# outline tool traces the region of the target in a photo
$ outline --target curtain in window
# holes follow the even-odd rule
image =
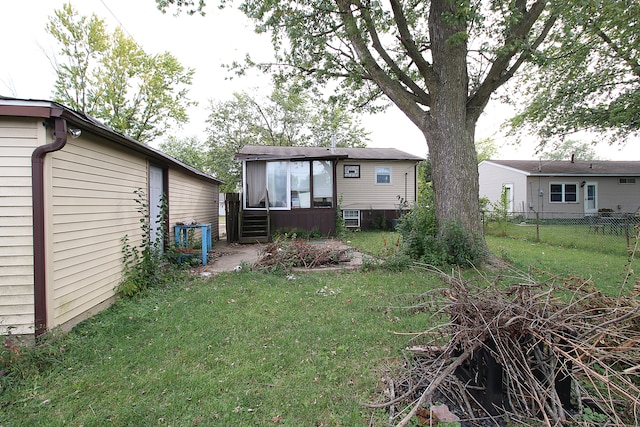
[[[265,207],[266,193],[267,184],[266,181],[266,162],[262,161],[255,161],[251,162],[246,162],[246,187],[247,207]]]

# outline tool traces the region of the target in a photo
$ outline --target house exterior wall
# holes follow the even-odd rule
[[[339,161],[336,169],[337,197],[342,199],[340,206],[343,209],[374,210],[397,210],[400,202],[398,196],[405,200],[410,204],[415,201],[416,193],[416,161],[380,160],[381,161],[347,159]],[[391,184],[376,184],[375,179],[375,171],[378,166],[391,167]],[[345,165],[360,165],[360,178],[345,178],[343,171]]]
[[[636,177],[636,183],[620,183],[620,176],[585,175],[571,174],[559,174],[555,176],[533,174],[529,175],[523,171],[485,161],[480,163],[479,168],[480,197],[486,197],[493,203],[499,199],[503,185],[512,183],[513,195],[513,213],[523,213],[526,218],[534,218],[537,214],[542,218],[573,218],[585,215],[585,192],[587,187],[582,185],[583,182],[596,185],[596,209],[609,209],[619,213],[632,213],[640,208],[640,176]],[[575,202],[552,202],[550,192],[552,184],[565,184],[575,185],[577,192]]]
[[[134,190],[147,188],[147,162],[145,157],[120,148],[107,140],[82,136],[78,139],[69,139],[64,148],[47,156],[45,178],[49,185],[45,185],[46,253],[52,255],[47,262],[47,323],[49,328],[64,325],[70,327],[107,305],[115,297],[115,291],[122,277],[122,238],[127,235],[131,246],[139,246],[141,239],[140,218]]]
[[[0,335],[10,334],[34,334],[34,289],[33,266],[33,232],[31,178],[31,154],[36,147],[46,142],[46,131],[40,120],[5,117],[0,117]]]
[[[620,177],[604,177],[585,179],[587,181],[597,183],[597,199],[598,208],[612,209],[614,212],[633,213],[640,209],[640,176],[637,176],[636,183],[628,184],[620,184]]]
[[[580,187],[583,181],[597,184],[597,189],[596,197],[598,209],[611,209],[615,212],[622,213],[634,213],[640,206],[640,177],[636,178],[636,184],[620,184],[620,177],[584,176],[580,177],[564,176],[557,177],[529,177],[529,185],[532,194],[537,195],[540,188],[544,195],[534,202],[534,210],[541,212],[579,215],[584,213],[585,187]],[[576,184],[578,189],[577,203],[558,203],[550,201],[549,191],[551,183],[568,184]]]
[[[487,198],[490,203],[494,204],[499,201],[502,193],[502,189],[504,185],[512,185],[512,213],[520,213],[525,212],[529,209],[530,195],[527,184],[527,177],[524,173],[508,168],[501,167],[490,163],[482,162],[478,165],[479,173],[479,196]],[[491,211],[491,205],[487,207]]]
[[[195,180],[185,173],[175,169],[169,169],[169,218],[170,230],[169,234],[171,239],[175,239],[174,228],[177,222],[189,222],[194,219],[199,223],[211,223],[212,240],[217,241],[219,236],[218,232],[219,212],[218,206],[219,202],[219,186],[203,181]],[[195,238],[202,238],[199,234]],[[197,233],[201,233],[198,229]]]

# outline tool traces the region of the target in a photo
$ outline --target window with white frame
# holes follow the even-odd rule
[[[376,167],[375,168],[375,183],[378,184],[391,184],[391,167],[389,166],[378,166]]]
[[[359,228],[360,226],[360,211],[358,210],[343,210],[342,213],[344,221],[346,227],[352,227]]]
[[[578,185],[574,183],[571,184],[567,183],[550,183],[550,190],[549,194],[551,203],[577,203],[577,191]]]

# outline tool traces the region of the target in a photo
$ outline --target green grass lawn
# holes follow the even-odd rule
[[[392,332],[421,331],[429,321],[422,316],[389,307],[399,294],[421,293],[441,282],[420,272],[403,273],[312,273],[297,275],[292,281],[288,277],[251,272],[220,275],[207,281],[193,281],[186,286],[174,285],[167,289],[156,289],[137,299],[119,301],[116,306],[79,325],[68,336],[51,345],[55,348],[52,364],[29,376],[18,388],[4,390],[0,396],[0,426],[125,425],[212,425],[235,426],[275,424],[293,426],[366,426],[373,415],[358,403],[374,399],[381,388],[379,369],[400,355],[409,340]]]
[[[177,426],[210,425],[231,426],[264,425],[309,426],[349,426],[386,425],[388,416],[384,410],[370,411],[359,403],[376,399],[385,386],[381,382],[384,370],[402,360],[403,349],[411,343],[409,335],[394,334],[424,331],[432,322],[423,314],[395,307],[428,290],[444,285],[439,278],[422,270],[398,272],[370,271],[296,274],[292,277],[254,272],[226,273],[206,280],[179,276],[173,285],[160,289],[152,289],[137,298],[118,301],[116,305],[77,326],[72,332],[23,356],[14,374],[0,377],[0,426],[132,426],[165,425]],[[552,275],[591,277],[599,288],[617,295],[627,260],[627,256],[539,243],[522,239],[487,237],[489,248],[521,270],[547,271]],[[393,251],[398,234],[359,232],[346,236],[353,246],[371,255],[384,256]]]

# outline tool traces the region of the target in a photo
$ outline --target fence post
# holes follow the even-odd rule
[[[540,243],[539,226],[539,212],[536,211],[536,242]]]

